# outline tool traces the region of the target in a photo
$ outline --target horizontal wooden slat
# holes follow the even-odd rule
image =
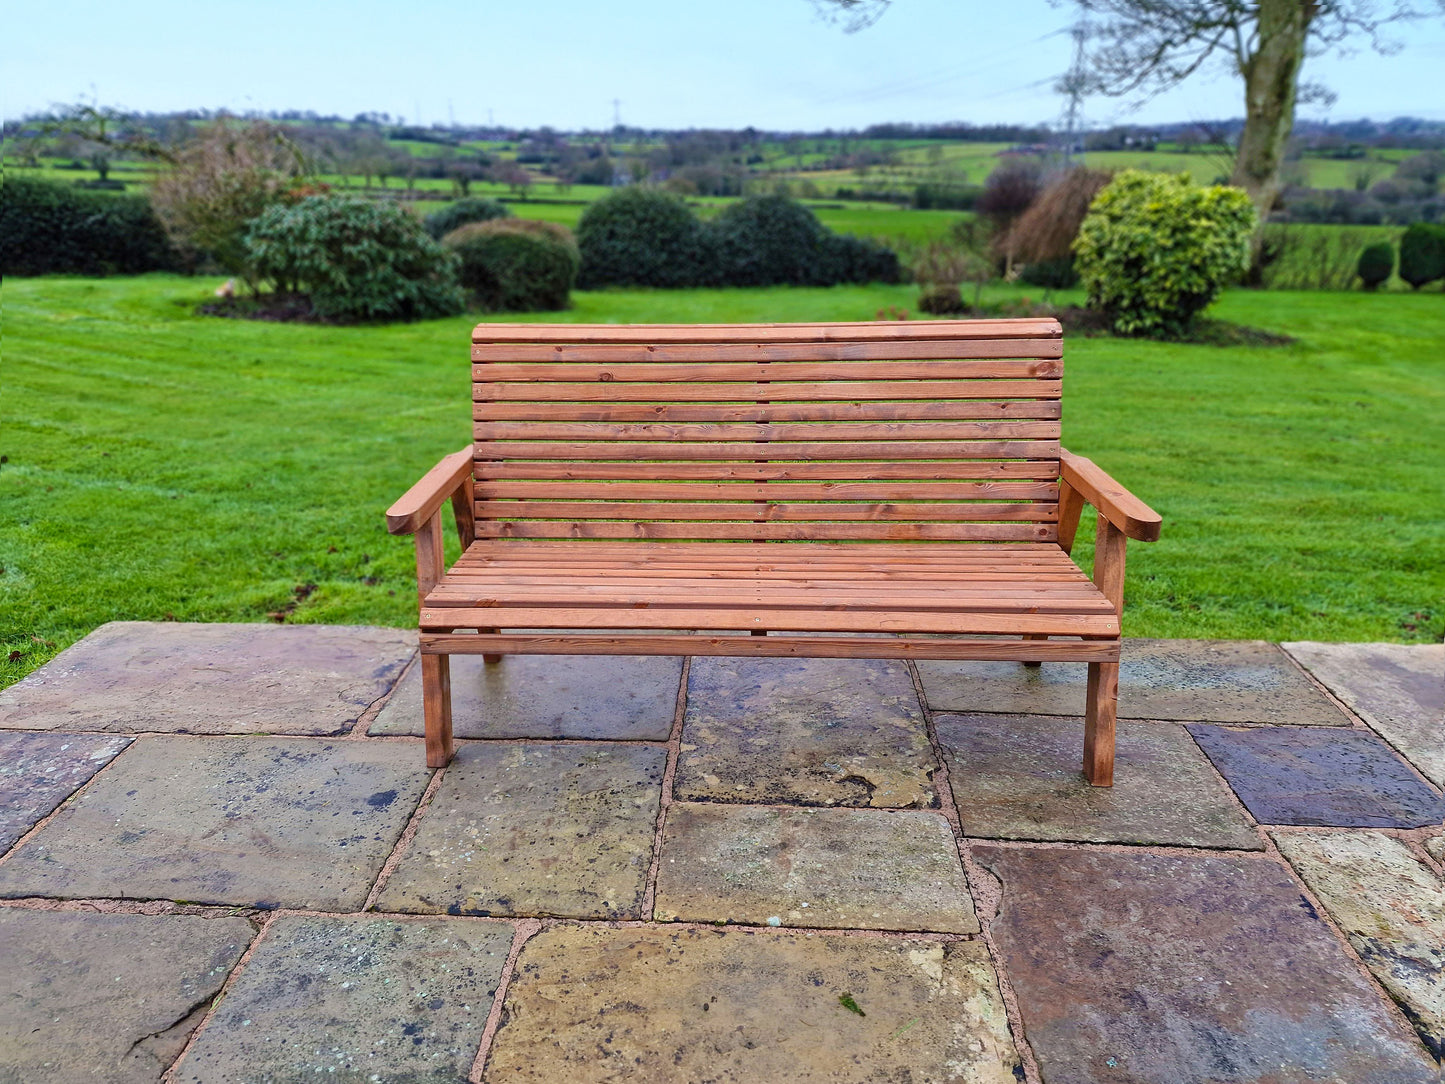
[[[1044,641],[885,637],[649,635],[589,634],[469,634],[423,633],[420,638],[423,654],[567,654],[843,658],[907,658],[935,660],[1118,662],[1120,651],[1119,640],[1054,640]]]
[[[1005,360],[998,372],[979,371],[976,375],[1060,375],[1061,339],[985,339],[957,341],[937,340],[787,344],[767,342],[698,344],[660,344],[573,343],[565,344],[482,344],[473,346],[474,379],[692,379],[701,368],[725,367],[741,370],[749,366],[816,368],[815,376],[796,375],[790,379],[833,379],[848,367],[911,367],[911,363],[943,363],[938,375],[966,375],[949,371],[960,366],[987,366],[995,360]],[[566,375],[568,368],[598,367],[598,376]],[[645,371],[664,367],[674,372],[643,376],[627,375],[627,370]],[[772,379],[766,373],[749,376],[715,375],[711,379]]]
[[[507,501],[479,502],[476,507],[477,518],[497,519],[634,520],[660,521],[679,520],[825,521],[969,521],[1054,522],[1057,518],[1055,505],[1043,502],[992,503],[988,502],[931,503],[902,501],[866,504],[841,502],[783,503],[761,500],[754,502],[635,502]]]
[[[674,402],[781,401],[929,400],[1015,398],[1055,399],[1060,397],[1061,383],[1058,379],[1013,380],[961,380],[783,382],[654,384],[610,382],[584,383],[473,383],[473,400],[549,402],[614,401],[621,402],[654,401]]]
[[[764,404],[752,403],[585,403],[473,402],[473,420],[482,421],[695,422],[764,422],[957,420],[1056,419],[1062,417],[1060,400],[1036,399],[996,400],[961,400],[884,402]]]
[[[936,596],[904,596],[893,601],[882,597],[852,599],[846,610],[819,599],[817,595],[780,593],[770,598],[758,593],[733,593],[711,595],[691,601],[691,607],[710,605],[753,608],[768,611],[784,609],[826,609],[833,612],[913,612],[1053,614],[1113,614],[1108,601],[1043,597],[1030,601],[963,597],[943,602]],[[568,600],[539,589],[530,591],[514,588],[491,596],[481,591],[475,599],[458,592],[432,592],[426,601],[429,608],[484,606],[573,607],[591,605],[629,610],[644,606],[654,610],[686,607],[690,604],[657,591],[639,590],[609,594],[581,594]],[[613,623],[627,624],[627,618],[618,618]]]
[[[870,423],[792,423],[772,424],[748,423],[609,423],[544,421],[475,423],[474,439],[485,440],[754,441],[962,440],[1030,438],[1058,440],[1061,434],[1059,421],[1029,421],[886,422]]]
[[[789,539],[793,540],[840,539],[983,541],[1013,540],[1051,541],[1057,537],[1055,524],[903,523],[749,523],[702,521],[685,523],[568,521],[489,521],[476,523],[476,538],[600,539]]]
[[[458,628],[616,628],[624,619],[626,627],[638,629],[690,629],[932,633],[980,634],[1118,635],[1118,619],[1115,615],[950,613],[928,612],[848,612],[800,609],[772,610],[694,608],[632,609],[623,614],[614,608],[497,606],[487,607],[423,607],[418,618],[422,630],[450,630]]]
[[[1057,461],[1060,447],[1058,440],[979,441],[933,442],[770,442],[766,444],[737,442],[700,443],[602,442],[489,441],[476,454],[492,459],[567,460],[575,459],[593,462],[601,460],[795,460],[916,459],[951,460],[1016,458]],[[666,467],[638,467],[638,476],[667,476]]]
[[[1009,543],[982,547],[967,545],[925,545],[909,543],[860,545],[844,541],[778,545],[659,543],[648,547],[649,558],[667,561],[760,561],[780,567],[794,562],[810,568],[816,561],[844,565],[875,561],[940,563],[950,562],[969,567],[975,562],[992,563],[1042,560],[1068,568],[1077,568],[1070,556],[1052,543]],[[584,543],[560,541],[546,543],[493,541],[473,544],[459,559],[459,563],[478,561],[524,561],[584,558],[603,562],[637,555],[634,547],[621,543]]]
[[[1013,479],[1056,480],[1059,472],[1056,459],[1002,462],[981,460],[923,461],[903,462],[863,461],[793,463],[756,463],[692,462],[651,465],[643,472],[635,463],[586,461],[562,462],[491,461],[482,459],[475,464],[475,475],[478,481],[516,479],[562,480],[640,480],[639,475],[645,473],[649,479],[663,481],[702,480],[794,480],[799,481],[918,480],[923,481]],[[479,446],[480,455],[486,456],[485,446]]]
[[[588,382],[671,382],[694,381],[716,382],[879,381],[1008,378],[1014,379],[1059,378],[1062,374],[1062,360],[1018,357],[1016,351],[1004,358],[961,360],[820,361],[804,360],[755,363],[714,360],[675,364],[641,357],[634,363],[611,363],[590,357],[599,351],[586,350],[587,359],[558,364],[495,362],[473,364],[472,380],[486,383]],[[812,354],[812,349],[792,348],[800,357]]]
[[[765,489],[769,500],[826,500],[973,499],[1058,501],[1057,483],[1032,481],[960,482],[915,482],[895,483],[864,481],[854,482],[808,483],[776,481]],[[488,481],[474,485],[477,500],[515,499],[628,500],[701,500],[756,499],[755,482],[549,482],[533,481]]]
[[[525,342],[599,344],[603,343],[772,342],[820,342],[1011,339],[1036,339],[1061,338],[1062,326],[1052,318],[1016,318],[1006,319],[958,321],[861,321],[857,322],[768,324],[639,324],[621,325],[575,324],[571,325],[480,323],[473,330],[473,343],[505,343]]]

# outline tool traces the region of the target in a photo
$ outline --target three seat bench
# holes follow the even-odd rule
[[[1095,786],[1112,784],[1126,539],[1156,540],[1161,518],[1090,462],[1061,448],[1062,331],[1053,319],[761,325],[478,325],[472,337],[474,443],[438,463],[386,513],[390,532],[415,535],[427,764],[442,767],[451,759],[450,654],[615,654],[845,657],[1088,663],[1083,772]],[[1092,580],[1069,557],[1085,502],[1099,512]],[[443,557],[442,511],[450,500],[463,553],[448,570]]]

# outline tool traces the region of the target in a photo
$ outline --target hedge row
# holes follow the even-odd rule
[[[180,269],[180,260],[145,197],[97,194],[58,184],[14,175],[13,171],[3,182],[3,196],[0,200],[0,274],[22,276],[61,273],[90,275],[123,274]]]
[[[580,220],[577,236],[582,262],[578,285],[585,289],[617,285],[674,288],[703,286],[832,285],[845,282],[898,281],[900,268],[896,254],[879,243],[829,231],[808,208],[784,196],[750,197],[728,206],[713,221],[701,222],[680,197],[658,189],[636,186],[623,189],[589,206]]]

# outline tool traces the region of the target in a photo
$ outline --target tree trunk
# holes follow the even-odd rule
[[[1298,79],[1304,56],[1309,23],[1318,9],[1313,0],[1260,0],[1258,10],[1258,45],[1241,69],[1246,85],[1246,117],[1231,183],[1245,190],[1258,211],[1261,226],[1272,209],[1282,187],[1281,174],[1286,145],[1292,129]],[[1255,242],[1257,253],[1260,237],[1258,231]]]

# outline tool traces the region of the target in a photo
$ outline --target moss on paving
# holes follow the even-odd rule
[[[405,627],[415,617],[410,543],[385,534],[381,511],[425,469],[469,440],[468,317],[380,328],[293,326],[197,317],[192,312],[219,281],[159,275],[125,279],[11,279],[5,283],[0,412],[0,684],[18,678],[103,622],[115,619],[372,623]],[[1288,347],[1219,347],[1077,337],[1067,347],[1065,443],[1094,459],[1164,513],[1163,541],[1131,547],[1125,629],[1132,636],[1425,641],[1445,633],[1445,488],[1440,469],[1439,419],[1445,415],[1445,303],[1439,294],[1395,295],[1236,292],[1226,297],[1210,315],[1296,337]],[[913,286],[579,293],[573,310],[530,319],[604,322],[870,319],[880,307],[914,307]],[[999,288],[996,301],[1025,292]]]

